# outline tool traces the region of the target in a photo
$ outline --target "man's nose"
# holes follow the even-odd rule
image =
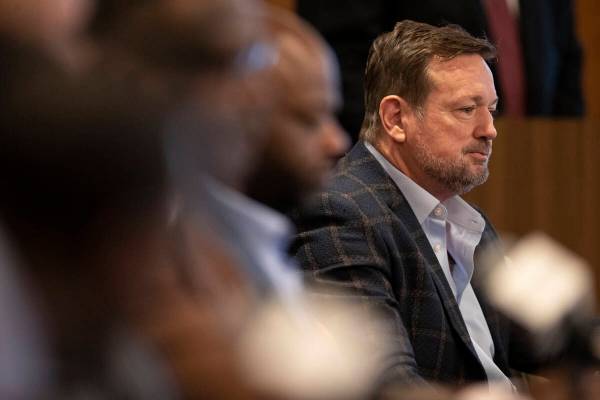
[[[494,117],[492,111],[485,109],[481,114],[479,124],[475,132],[475,136],[478,138],[484,138],[488,140],[492,140],[496,138],[497,132],[494,123]]]

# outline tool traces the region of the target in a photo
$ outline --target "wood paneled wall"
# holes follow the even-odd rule
[[[493,154],[490,165],[490,178],[485,184],[465,196],[470,201],[480,206],[488,215],[498,229],[505,234],[523,235],[534,230],[541,230],[586,259],[595,271],[597,279],[597,287],[600,288],[600,155],[600,120],[561,120],[533,119],[514,121],[501,119],[497,122],[498,136],[494,143]]]
[[[586,97],[587,109],[587,116],[593,118],[600,118],[600,17],[600,2],[597,0],[576,0],[576,16],[579,36],[584,53],[584,68],[583,85]]]

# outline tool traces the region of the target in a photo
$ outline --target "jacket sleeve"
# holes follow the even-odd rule
[[[416,384],[423,385],[425,382],[418,372],[413,349],[406,329],[398,310],[398,303],[390,282],[390,266],[387,247],[375,228],[385,217],[378,215],[370,215],[351,197],[343,193],[329,192],[318,196],[294,217],[300,231],[292,247],[292,252],[304,270],[309,285],[320,298],[343,298],[352,304],[377,316],[377,324],[362,326],[356,329],[376,329],[376,332],[365,332],[369,337],[377,338],[372,345],[381,350],[381,386],[391,381],[397,384]]]

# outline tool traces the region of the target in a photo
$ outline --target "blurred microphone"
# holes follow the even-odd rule
[[[541,356],[550,357],[560,354],[562,360],[584,367],[596,366],[600,365],[600,326],[594,316],[595,297],[594,292],[594,277],[588,264],[581,258],[559,244],[543,233],[532,233],[515,244],[502,259],[488,255],[487,271],[484,275],[484,289],[489,300],[502,312],[533,334]]]
[[[380,330],[376,319],[354,306],[341,303],[325,304],[307,300],[303,315],[289,313],[288,309],[276,303],[267,304],[256,315],[251,324],[242,336],[240,345],[241,367],[249,381],[266,392],[290,400],[354,400],[370,398],[370,393],[378,377],[381,357],[388,352],[377,336]],[[373,343],[381,344],[378,349]]]

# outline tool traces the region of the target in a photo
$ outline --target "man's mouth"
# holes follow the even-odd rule
[[[487,161],[489,156],[488,153],[480,152],[469,152],[466,154],[470,155],[477,160],[482,161]]]
[[[487,158],[490,156],[491,152],[491,146],[476,146],[478,147],[473,147],[465,149],[465,154],[471,154],[476,155]]]
[[[488,160],[491,153],[491,147],[485,146],[480,146],[482,147],[477,147],[469,148],[465,150],[465,154],[471,156],[475,159],[482,162],[486,162]]]

